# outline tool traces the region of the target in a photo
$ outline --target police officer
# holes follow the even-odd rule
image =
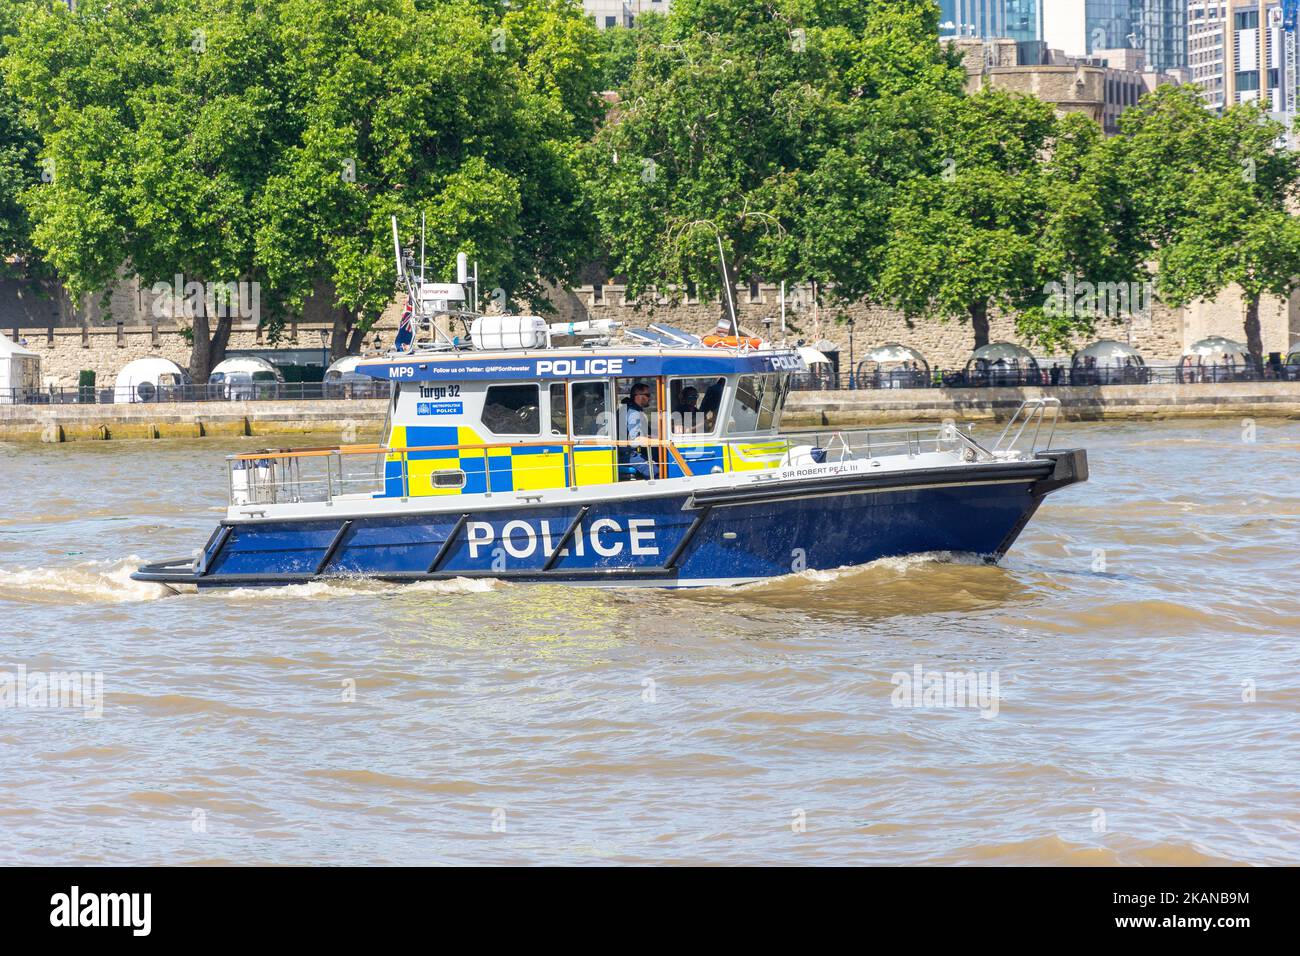
[[[629,443],[618,448],[618,459],[621,465],[631,466],[633,472],[630,477],[637,479],[649,479],[651,475],[650,466],[643,452],[643,447],[638,447],[635,443],[647,437],[649,430],[649,422],[646,410],[650,404],[651,394],[650,386],[645,383],[637,383],[632,386],[630,394],[624,405],[622,417],[621,440]],[[625,469],[620,468],[620,478],[624,477],[623,473]]]

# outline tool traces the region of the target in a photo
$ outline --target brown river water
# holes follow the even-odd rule
[[[795,576],[737,589],[679,592],[453,582],[398,587],[365,582],[181,595],[128,579],[137,561],[187,553],[204,542],[225,501],[223,455],[267,445],[267,439],[0,446],[0,864],[320,863],[1295,864],[1300,851],[1300,422],[1264,421],[1240,422],[1063,425],[1055,445],[1089,447],[1093,480],[1050,497],[1000,567],[930,556]],[[35,691],[54,672],[85,674],[82,698]],[[979,693],[928,694],[934,675],[974,673]]]

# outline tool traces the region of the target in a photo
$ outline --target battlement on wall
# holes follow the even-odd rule
[[[909,324],[900,312],[860,301],[837,307],[813,307],[811,286],[786,286],[786,341],[827,344],[840,352],[841,366],[846,372],[850,353],[858,360],[865,350],[885,342],[898,342],[919,350],[936,370],[964,368],[973,344],[968,323],[920,320]],[[72,387],[81,369],[94,369],[101,381],[110,380],[132,359],[157,355],[186,366],[191,349],[180,322],[145,317],[130,323],[113,315],[97,324],[60,325],[52,322],[0,321],[0,328],[41,355],[43,383]],[[712,331],[723,314],[720,299],[680,293],[629,297],[624,284],[608,283],[549,289],[555,312],[552,321],[610,319],[632,327],[659,320],[700,334]],[[1212,333],[1243,339],[1241,294],[1234,289],[1213,300],[1176,311],[1155,301],[1148,317],[1134,317],[1120,324],[1099,323],[1095,336],[1077,337],[1074,348],[1104,336],[1130,342],[1153,365],[1175,365],[1187,345]],[[773,341],[781,341],[781,285],[762,282],[737,286],[734,293],[737,313],[743,327]],[[229,346],[231,350],[317,347],[330,326],[327,322],[302,321],[286,325],[283,340],[272,344],[265,330],[236,324]],[[1300,338],[1300,297],[1287,301],[1266,297],[1260,308],[1265,352],[1287,350]],[[994,312],[990,317],[990,340],[1021,342],[1011,316]],[[405,298],[396,297],[375,327],[385,342],[391,343]],[[1068,365],[1071,349],[1052,358]]]
[[[909,323],[900,311],[858,301],[841,306],[814,306],[811,286],[786,286],[786,336],[790,341],[827,342],[840,351],[842,364],[849,359],[851,331],[854,357],[860,357],[863,350],[886,342],[898,342],[920,350],[933,368],[962,369],[974,345],[969,324],[955,321],[919,320]],[[589,284],[555,292],[552,297],[560,317],[565,320],[608,319],[634,326],[654,321],[665,322],[696,333],[711,332],[723,313],[721,300],[678,293],[629,298],[625,285],[611,283],[599,285]],[[1153,364],[1176,364],[1186,344],[1196,339],[1188,339],[1186,310],[1173,310],[1156,301],[1149,317],[1134,317],[1121,324],[1099,323],[1095,336],[1079,336],[1071,349],[1058,354],[1066,365],[1073,349],[1105,336],[1131,342]],[[781,285],[769,283],[755,283],[736,286],[734,302],[740,323],[752,332],[777,341],[781,339]],[[990,315],[990,340],[1028,344],[1016,333],[1013,317],[996,311]]]

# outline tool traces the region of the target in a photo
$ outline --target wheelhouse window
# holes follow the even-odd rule
[[[576,436],[598,437],[609,437],[608,387],[605,382],[598,381],[574,382],[570,387],[570,415],[572,423],[572,434]]]
[[[672,434],[710,435],[715,432],[726,381],[724,377],[670,379],[669,394]]]
[[[657,390],[655,379],[632,378],[620,378],[615,380],[616,408],[619,440],[629,439],[629,419],[634,408],[640,412],[639,437],[659,438]],[[637,400],[636,395],[645,394],[649,400]]]
[[[773,380],[772,385],[765,393],[763,405],[760,410],[759,423],[759,430],[775,429],[779,427],[784,405],[788,394],[790,374],[774,374],[766,377]]]
[[[561,382],[554,382],[549,386],[550,418],[550,430],[552,435],[566,436],[568,432],[568,405],[565,393],[565,384]]]
[[[729,431],[733,433],[746,433],[770,431],[778,425],[788,386],[788,376],[772,373],[767,374],[740,376],[729,422]]]
[[[487,389],[481,422],[491,433],[499,435],[540,435],[539,388],[537,384],[492,385]]]

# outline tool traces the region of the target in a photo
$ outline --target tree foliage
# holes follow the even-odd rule
[[[1139,238],[1147,255],[1155,264],[1160,298],[1173,306],[1213,297],[1235,282],[1243,290],[1245,338],[1257,362],[1262,357],[1259,298],[1268,292],[1285,298],[1300,285],[1300,224],[1292,213],[1300,184],[1300,156],[1283,145],[1284,129],[1253,103],[1236,105],[1220,115],[1206,111],[1194,91],[1164,86],[1121,117],[1121,136],[1114,141],[1116,164],[1123,172]]]
[[[988,343],[990,310],[999,309],[1015,314],[1019,334],[1050,349],[1065,344],[1073,333],[1093,330],[1096,312],[1048,308],[1052,284],[1073,276],[1092,283],[1129,282],[1137,272],[1136,247],[1125,218],[1122,185],[1112,171],[1098,127],[1078,114],[1057,119],[1050,106],[1038,100],[985,88],[971,96],[949,100],[940,127],[941,169],[906,180],[894,194],[889,236],[876,292],[881,300],[900,306],[908,316],[969,321],[977,347]]]
[[[43,272],[43,263],[32,244],[30,219],[18,198],[24,191],[41,180],[41,168],[38,162],[40,143],[36,132],[21,114],[16,100],[7,87],[3,73],[0,73],[0,276],[27,279],[40,278]],[[20,16],[28,4],[24,1],[0,4],[0,55],[3,55],[5,41],[17,31]]]
[[[541,300],[545,283],[573,274],[592,246],[591,222],[573,166],[576,150],[598,117],[596,31],[571,0],[525,0],[508,8],[477,0],[278,0],[83,0],[74,12],[46,5],[23,20],[3,69],[54,175],[22,192],[33,239],[78,295],[107,288],[124,268],[148,285],[178,276],[197,283],[257,283],[272,332],[321,289],[334,300],[336,353],[352,346],[392,298],[395,278],[388,217],[398,214],[406,241],[413,241],[421,212],[427,215],[431,269],[441,273],[461,250],[480,262],[484,282],[508,295]],[[194,319],[193,375],[200,382],[224,351],[231,325],[230,315],[208,316],[201,307]]]
[[[51,179],[28,188],[21,196],[33,222],[33,238],[75,297],[108,288],[124,267],[149,285],[182,275],[188,283],[262,283],[255,255],[256,208],[272,163],[292,133],[292,114],[274,77],[285,55],[272,44],[274,7],[245,0],[85,0],[72,13],[60,6],[38,8],[25,16],[4,63],[6,78],[42,141],[41,156]],[[194,349],[190,371],[200,383],[223,353],[233,317],[228,309],[216,317],[200,303],[193,318]],[[273,289],[263,288],[263,304],[273,299]]]
[[[413,4],[408,0],[284,0],[279,21],[280,44],[298,52],[286,65],[291,98],[302,117],[302,133],[277,164],[260,209],[259,259],[298,304],[323,283],[336,297],[335,353],[352,348],[391,298],[395,277],[388,219],[398,214],[406,242],[414,242],[421,212],[426,216],[430,270],[444,276],[461,250],[480,263],[482,281],[506,295],[541,301],[544,283],[570,275],[591,246],[590,225],[572,169],[572,153],[595,121],[596,31],[567,0],[526,0],[498,19],[474,3]]]
[[[848,299],[868,289],[885,237],[891,186],[930,163],[934,99],[959,94],[964,75],[935,43],[937,7],[922,0],[769,0],[677,0],[656,43],[636,43],[635,60],[615,108],[586,151],[584,170],[612,269],[626,277],[631,294],[689,284],[709,293],[720,288],[719,239],[732,272],[725,281],[752,274],[820,279]]]
[[[676,0],[668,16],[644,15],[635,30],[596,31],[576,0],[82,0],[73,11],[49,0],[7,0],[0,10],[0,272],[54,268],[75,297],[104,290],[125,272],[155,282],[256,283],[271,334],[321,295],[332,309],[334,354],[352,350],[392,298],[395,277],[388,222],[395,215],[408,245],[426,217],[429,272],[443,276],[462,250],[477,261],[485,288],[544,309],[548,284],[570,280],[598,254],[635,294],[692,287],[707,295],[746,277],[813,281],[839,301],[866,298],[899,306],[912,318],[970,322],[977,344],[987,340],[990,311],[1011,311],[1021,334],[1050,348],[1094,327],[1098,312],[1047,308],[1053,282],[1127,283],[1158,271],[1162,299],[1176,306],[1238,284],[1246,291],[1246,339],[1259,355],[1259,298],[1293,291],[1300,271],[1300,228],[1291,213],[1300,168],[1273,125],[1252,105],[1212,115],[1191,90],[1161,88],[1127,113],[1114,140],[1079,114],[1058,117],[1041,101],[987,90],[968,96],[958,58],[937,43],[937,6],[928,0]],[[193,373],[200,382],[223,353],[232,323],[201,308],[193,318]],[[731,270],[719,273],[719,245]]]

